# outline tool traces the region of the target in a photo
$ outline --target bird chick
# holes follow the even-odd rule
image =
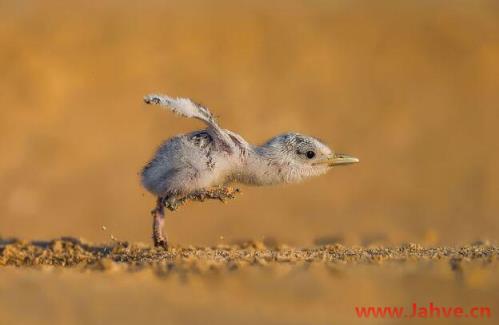
[[[181,116],[200,120],[207,125],[206,129],[172,137],[164,142],[159,148],[150,162],[141,170],[141,184],[151,193],[158,197],[156,207],[151,213],[153,217],[153,245],[167,248],[168,244],[163,228],[165,207],[173,210],[187,199],[197,200],[216,199],[224,200],[233,197],[234,193],[227,185],[237,183],[259,186],[286,183],[296,183],[308,177],[324,174],[334,166],[350,164],[360,162],[357,158],[344,154],[336,153],[317,138],[292,132],[277,136],[260,146],[251,145],[238,134],[220,127],[209,110],[187,98],[173,98],[168,96],[155,94],[144,97],[145,103],[164,106]]]

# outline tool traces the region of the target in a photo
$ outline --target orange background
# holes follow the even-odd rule
[[[149,242],[151,222],[149,212],[155,200],[139,186],[138,172],[165,138],[203,126],[199,123],[142,104],[142,96],[153,91],[192,98],[209,106],[224,127],[236,131],[252,143],[261,143],[280,132],[295,131],[320,137],[335,149],[358,156],[362,163],[298,185],[263,188],[243,188],[244,196],[225,205],[214,202],[187,205],[166,221],[172,242],[183,244],[213,244],[249,238],[272,237],[291,244],[307,245],[324,236],[349,244],[354,243],[420,241],[427,243],[461,244],[478,239],[498,239],[499,149],[499,3],[495,1],[353,1],[209,1],[158,2],[104,1],[96,3],[52,1],[3,1],[0,8],[0,236],[30,239],[75,236],[95,241],[108,241],[111,234],[121,240]]]

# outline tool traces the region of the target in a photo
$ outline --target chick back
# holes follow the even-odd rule
[[[141,181],[143,186],[150,192],[158,196],[166,196],[171,195],[186,194],[198,189],[216,185],[222,181],[224,169],[224,161],[220,155],[215,149],[213,138],[207,130],[202,130],[183,135],[179,135],[169,139],[162,144],[157,150],[153,158],[143,168],[141,174]]]

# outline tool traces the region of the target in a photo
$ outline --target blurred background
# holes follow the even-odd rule
[[[252,143],[261,143],[280,132],[295,131],[319,137],[338,151],[359,156],[362,164],[333,170],[330,174],[298,185],[263,188],[243,188],[244,195],[225,205],[215,202],[189,204],[167,218],[166,227],[173,243],[203,245],[247,239],[270,239],[297,245],[330,242],[356,244],[413,242],[459,244],[481,239],[499,238],[499,130],[499,2],[495,1],[222,1],[127,1],[107,0],[94,4],[82,1],[0,1],[0,236],[33,239],[75,236],[98,242],[108,241],[111,235],[121,240],[150,242],[151,222],[149,213],[155,199],[140,187],[138,173],[160,143],[172,135],[201,128],[203,124],[142,104],[143,95],[153,92],[190,97],[210,107],[225,128],[236,131]]]

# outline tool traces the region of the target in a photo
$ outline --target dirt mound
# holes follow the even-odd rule
[[[234,245],[220,245],[212,247],[173,247],[167,250],[137,243],[117,242],[107,245],[98,245],[86,243],[76,238],[62,238],[50,241],[36,241],[4,240],[0,242],[0,266],[35,267],[66,267],[96,270],[106,270],[121,269],[129,271],[152,268],[160,274],[166,274],[172,272],[188,272],[201,273],[209,271],[232,270],[255,266],[264,267],[282,264],[298,265],[319,264],[329,265],[340,264],[378,264],[396,262],[442,260],[448,261],[452,270],[459,270],[462,261],[476,261],[487,263],[497,259],[499,247],[485,242],[478,242],[464,247],[425,247],[413,243],[392,247],[346,247],[338,244],[303,248],[295,248],[280,244],[270,248],[261,242],[250,242]]]

